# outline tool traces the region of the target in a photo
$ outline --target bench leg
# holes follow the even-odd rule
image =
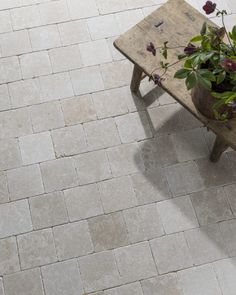
[[[213,149],[210,156],[210,160],[213,162],[217,162],[220,158],[223,152],[229,147],[228,144],[221,139],[217,136],[215,141]]]
[[[139,90],[140,85],[142,78],[142,74],[143,72],[141,68],[136,65],[134,65],[133,74],[132,78],[131,85],[130,87],[132,92],[137,93]]]

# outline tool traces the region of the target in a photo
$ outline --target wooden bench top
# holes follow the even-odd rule
[[[179,46],[186,46],[192,37],[198,35],[202,27],[203,22],[213,23],[183,0],[170,0],[151,14],[116,40],[113,45],[133,63],[141,68],[147,76],[151,76],[156,68],[160,68],[160,61],[164,59],[157,53],[156,57],[146,50],[147,43],[153,42],[156,47],[162,46],[165,41],[169,41],[168,45],[172,47]],[[209,120],[198,112],[192,102],[190,91],[187,91],[184,81],[173,78],[174,74],[182,65],[180,63],[169,69],[162,84],[162,88],[188,110],[206,126],[214,132],[219,137],[235,150],[236,148],[236,119],[230,120],[231,130],[221,123],[213,120]],[[168,62],[173,62],[177,60],[178,54],[183,53],[183,48],[176,50],[169,50],[168,57]],[[154,72],[161,74],[163,70],[161,69]],[[158,27],[157,25],[162,22],[164,23]]]

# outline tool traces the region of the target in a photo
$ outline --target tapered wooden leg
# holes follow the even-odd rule
[[[131,85],[130,87],[132,92],[137,93],[139,90],[140,85],[142,78],[142,74],[143,72],[141,68],[136,65],[134,65],[133,74],[132,78]]]
[[[217,136],[215,141],[213,149],[210,156],[210,160],[213,162],[217,162],[220,158],[223,152],[229,147],[228,144],[221,139]]]

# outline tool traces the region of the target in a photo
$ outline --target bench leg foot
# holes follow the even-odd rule
[[[217,162],[220,158],[223,152],[229,147],[226,142],[225,142],[221,139],[218,137],[216,137],[216,138],[213,149],[210,156],[210,160],[213,162]]]
[[[137,93],[139,90],[140,85],[142,78],[142,74],[143,72],[141,68],[136,65],[134,65],[133,74],[130,88],[133,93]]]

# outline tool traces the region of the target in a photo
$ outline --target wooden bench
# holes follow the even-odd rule
[[[134,64],[134,69],[131,84],[131,92],[138,93],[141,80],[147,76],[150,77],[155,69],[160,68],[161,55],[154,57],[149,51],[148,53],[145,46],[152,41],[157,46],[162,46],[165,41],[169,41],[169,46],[173,47],[181,45],[186,46],[191,38],[199,34],[204,21],[213,24],[208,19],[183,0],[169,0],[166,4],[162,6],[147,17],[120,37],[114,42],[114,46]],[[236,150],[236,119],[230,120],[231,130],[221,123],[213,120],[209,120],[198,112],[192,102],[190,92],[187,90],[183,80],[173,79],[174,73],[181,68],[181,63],[169,69],[162,84],[162,88],[206,126],[216,134],[216,140],[210,158],[211,161],[215,162],[219,160],[221,155],[229,146]],[[177,55],[183,53],[183,48],[175,50],[170,50],[168,58],[168,62],[173,62],[177,60]],[[161,69],[158,74],[162,73]]]

